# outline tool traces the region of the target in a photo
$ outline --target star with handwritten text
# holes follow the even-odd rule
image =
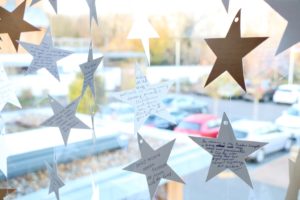
[[[49,0],[49,2],[57,14],[57,0]],[[40,1],[42,0],[32,0],[31,5],[31,6],[35,4]]]
[[[17,40],[19,40],[22,32],[25,32],[40,31],[40,30],[27,22],[23,19],[26,5],[26,0],[24,0],[14,11],[10,12],[0,6],[0,34],[3,33],[7,33],[9,36],[17,52],[19,48],[19,46]]]
[[[95,99],[95,89],[94,85],[95,73],[102,60],[102,57],[101,57],[94,59],[93,60],[93,55],[92,42],[90,45],[88,57],[88,61],[80,65],[80,68],[83,74],[84,78],[84,80],[81,94],[83,95],[87,87],[88,86],[89,86],[94,97]]]
[[[136,88],[134,89],[121,92],[113,93],[112,95],[113,97],[131,105],[135,107],[134,126],[134,133],[136,134],[137,132],[144,123],[148,117],[152,115],[156,115],[173,123],[176,124],[176,120],[167,112],[166,107],[162,104],[161,100],[166,94],[174,82],[169,81],[153,85],[150,85],[146,77],[140,68],[140,66],[136,65],[135,72]]]
[[[8,78],[3,66],[0,65],[0,110],[1,112],[7,103],[8,103],[12,104],[17,107],[21,108],[22,107],[16,95],[13,84],[12,83]]]
[[[266,37],[257,37],[241,38],[240,24],[241,20],[241,9],[235,17],[227,34],[226,38],[217,38],[205,39],[209,47],[210,47],[217,57],[217,59],[213,67],[205,84],[206,87],[209,84],[219,76],[227,71],[243,89],[246,92],[246,88],[244,80],[243,68],[243,64],[242,60],[244,56],[245,56],[251,51],[265,40],[268,38]]]
[[[140,134],[138,134],[138,139],[139,149],[141,154],[141,158],[135,162],[124,168],[124,170],[130,171],[146,175],[149,190],[151,199],[153,199],[156,190],[159,184],[161,179],[165,179],[174,181],[184,183],[184,182],[172,169],[167,163],[172,149],[175,142],[175,139],[169,142],[156,150],[153,150],[151,146],[142,138]]]
[[[53,43],[50,29],[48,29],[44,36],[42,42],[38,45],[22,42],[18,42],[33,56],[33,60],[28,68],[26,73],[29,74],[37,71],[43,68],[47,69],[59,82],[60,80],[56,62],[72,54],[72,52],[65,50],[60,49],[53,47]]]
[[[90,129],[88,126],[75,116],[77,107],[80,100],[80,98],[78,98],[65,107],[63,107],[60,103],[50,96],[49,97],[51,107],[54,113],[54,115],[41,124],[41,126],[54,127],[59,127],[60,131],[62,135],[65,146],[67,146],[67,144],[70,132],[72,128],[83,129]]]
[[[15,192],[16,190],[17,189],[5,188],[0,188],[0,200],[4,200],[6,196],[10,194]]]
[[[54,192],[57,200],[60,200],[59,189],[66,185],[64,183],[62,180],[58,175],[57,170],[57,165],[56,161],[52,166],[48,163],[46,162],[47,171],[48,171],[50,179],[49,194],[53,192]]]
[[[245,158],[266,144],[267,143],[248,141],[236,140],[232,127],[228,118],[224,112],[221,125],[217,139],[189,136],[193,141],[203,148],[213,156],[206,181],[208,181],[223,171],[229,169],[244,181],[251,187],[253,187],[248,171],[246,167]]]

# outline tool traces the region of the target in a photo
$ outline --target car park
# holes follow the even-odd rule
[[[196,95],[186,95],[174,94],[170,94],[172,95],[167,95],[166,97],[162,99],[163,104],[169,109],[176,109],[181,110],[187,112],[191,114],[198,113],[208,113],[208,104]]]
[[[290,107],[287,110],[283,111],[282,115],[278,117],[275,121],[276,125],[282,130],[284,130],[288,132],[294,137],[298,139],[300,135],[300,104],[295,104]]]
[[[233,130],[235,135],[238,140],[242,140],[262,142],[268,143],[267,144],[255,152],[249,155],[248,159],[254,160],[260,163],[265,159],[265,156],[271,153],[283,150],[288,152],[294,143],[295,139],[287,132],[279,129],[274,123],[265,121],[243,120],[239,120],[232,123]]]
[[[287,84],[283,85],[280,85],[276,90],[273,97],[273,102],[278,103],[289,104],[293,104],[298,102],[300,98],[300,85],[292,84]]]

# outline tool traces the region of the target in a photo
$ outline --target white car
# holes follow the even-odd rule
[[[300,98],[300,85],[292,84],[286,84],[278,87],[278,88],[275,92],[273,98],[273,102],[278,103],[293,104],[298,102]]]
[[[285,111],[284,111],[282,115],[275,120],[276,125],[282,130],[284,130],[291,133],[293,135],[298,138],[300,135],[300,104],[295,104],[293,105]]]
[[[240,140],[246,140],[251,141],[264,142],[269,143],[250,155],[249,154],[248,159],[254,160],[257,162],[262,162],[267,154],[282,150],[289,151],[293,144],[294,140],[289,133],[278,129],[276,125],[270,122],[264,121],[243,120],[239,120],[232,123],[232,126],[237,139]]]

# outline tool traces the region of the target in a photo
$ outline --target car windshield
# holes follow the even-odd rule
[[[239,139],[242,139],[247,137],[247,132],[242,131],[238,130],[234,130],[235,137]]]
[[[202,125],[192,122],[188,122],[185,121],[181,122],[178,126],[178,128],[192,130],[200,130],[201,126]]]
[[[174,99],[172,98],[166,98],[161,101],[166,105],[170,105]]]
[[[288,109],[286,113],[289,115],[294,116],[299,116],[299,110],[294,107],[292,107]]]

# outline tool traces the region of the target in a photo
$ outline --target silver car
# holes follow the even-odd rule
[[[267,154],[274,152],[283,150],[285,151],[289,151],[293,144],[295,140],[290,133],[283,131],[279,130],[277,126],[273,123],[264,121],[244,120],[239,120],[232,123],[232,126],[237,139],[240,140],[247,140],[251,141],[264,142],[269,143],[263,147],[250,155],[248,158],[257,162],[262,162]]]

